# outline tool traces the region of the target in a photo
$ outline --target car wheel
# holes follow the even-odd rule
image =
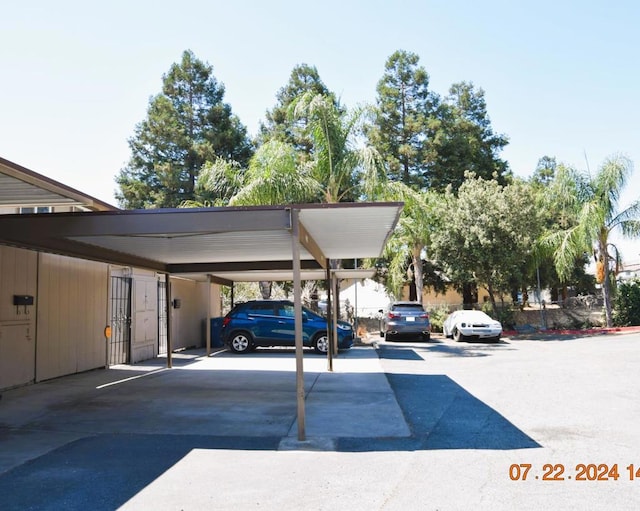
[[[231,350],[235,353],[241,354],[246,353],[252,351],[252,342],[250,334],[246,332],[240,331],[235,333],[231,336],[228,344]]]
[[[456,328],[454,326],[453,333],[453,338],[456,342],[460,342],[465,340],[465,336]]]
[[[325,354],[327,353],[329,346],[329,342],[328,337],[326,333],[320,333],[315,337],[314,342],[314,349],[316,353]]]
[[[394,340],[392,335],[388,333],[385,333],[385,341],[390,342],[392,342]]]
[[[497,336],[490,339],[492,340],[492,341],[496,343],[499,343],[501,338],[501,336]]]
[[[424,334],[422,335],[422,339],[425,343],[426,342],[430,341],[430,334]]]

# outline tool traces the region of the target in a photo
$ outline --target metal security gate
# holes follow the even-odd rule
[[[111,337],[109,355],[109,365],[126,364],[130,362],[131,328],[131,310],[132,278],[128,277],[111,276]]]
[[[158,289],[158,354],[167,354],[167,320],[166,281],[159,281],[157,289]]]

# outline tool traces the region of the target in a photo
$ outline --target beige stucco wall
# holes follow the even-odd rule
[[[22,385],[34,381],[35,375],[34,363],[36,343],[37,273],[37,253],[12,247],[0,246],[0,389]],[[13,306],[13,295],[28,295],[34,297],[34,306]]]
[[[39,254],[36,376],[37,381],[106,366],[106,340],[104,336],[104,329],[108,322],[107,316],[108,282],[108,268],[106,264],[44,253]]]
[[[449,306],[452,310],[459,308],[463,305],[463,296],[452,288],[454,287],[448,287],[444,294],[434,292],[433,290],[424,288],[423,293],[423,299],[422,303],[427,307],[432,307]],[[483,288],[478,288],[478,302],[482,303],[488,299],[488,292]],[[409,300],[409,286],[404,286],[402,295],[404,300]]]
[[[204,346],[207,311],[207,293],[209,289],[208,283],[173,277],[171,277],[171,292],[172,300],[180,300],[180,308],[171,307],[171,333],[172,348],[174,349]]]
[[[4,389],[106,366],[108,362],[108,344],[103,331],[111,320],[109,293],[110,275],[123,269],[110,267],[106,264],[10,247],[0,245],[0,389]],[[180,308],[170,308],[172,324],[172,349],[205,346],[206,320],[210,311],[212,317],[220,316],[220,286],[179,278],[171,278],[172,297],[180,300]],[[131,359],[133,363],[155,357],[158,352],[158,281],[164,278],[151,271],[125,269],[132,276]],[[33,295],[34,305],[26,307],[13,305],[13,295]]]

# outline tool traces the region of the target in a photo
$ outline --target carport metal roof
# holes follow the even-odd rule
[[[135,266],[172,274],[177,274],[285,270],[291,270],[293,216],[295,210],[299,218],[300,261],[310,261],[303,264],[304,269],[326,268],[328,259],[355,259],[379,257],[398,220],[403,203],[354,203],[186,209],[129,210],[0,216],[0,243],[110,263]]]

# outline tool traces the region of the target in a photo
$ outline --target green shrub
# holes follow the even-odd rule
[[[441,305],[434,308],[428,308],[429,313],[431,328],[432,332],[443,332],[443,324],[445,319],[449,315],[450,311],[448,306]]]
[[[615,326],[625,326],[640,325],[640,280],[636,279],[631,281],[622,283],[618,285],[616,298],[614,302],[613,321]]]
[[[488,315],[501,323],[503,330],[511,330],[515,328],[515,311],[512,306],[502,306],[502,307],[498,305],[497,310],[497,315],[494,311],[492,306],[490,302],[485,302],[482,306],[482,310]]]

